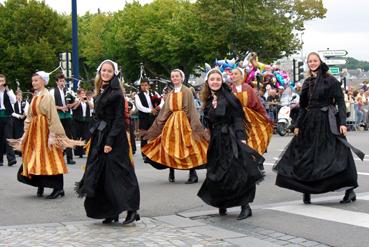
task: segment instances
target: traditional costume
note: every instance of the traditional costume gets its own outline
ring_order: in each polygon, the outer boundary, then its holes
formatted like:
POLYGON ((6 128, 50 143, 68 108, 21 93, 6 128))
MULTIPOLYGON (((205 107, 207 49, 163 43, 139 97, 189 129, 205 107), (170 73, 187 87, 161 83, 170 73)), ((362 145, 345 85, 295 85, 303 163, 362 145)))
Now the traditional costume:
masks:
POLYGON ((171 91, 168 96, 159 114, 156 118, 150 129, 142 134, 143 138, 150 141, 142 148, 142 153, 146 156, 150 164, 159 169, 171 168, 187 170, 198 167, 207 163, 206 154, 208 145, 205 136, 204 130, 200 122, 198 114, 195 107, 192 92, 188 87, 182 85, 180 92, 171 91))
POLYGON ((204 110, 205 125, 210 129, 211 137, 207 154, 208 161, 206 178, 197 195, 204 201, 211 206, 218 207, 221 215, 226 214, 226 208, 238 206, 243 207, 238 219, 244 219, 251 215, 251 210, 248 204, 254 201, 256 187, 256 183, 263 179, 263 174, 258 167, 264 162, 264 158, 253 149, 246 144, 241 142, 246 140, 247 135, 244 126, 246 120, 243 113, 241 104, 225 83, 222 87, 211 96, 207 101, 204 110), (213 104, 214 100, 217 103, 213 104))
MULTIPOLYGON (((140 193, 138 183, 129 153, 130 148, 127 136, 124 118, 124 111, 125 101, 117 74, 117 65, 116 68, 116 74, 110 82, 94 99, 94 109, 93 126, 91 129, 91 138, 89 142, 89 148, 86 166, 82 179, 77 185, 76 190, 80 197, 85 197, 84 206, 88 217, 99 219, 107 219, 102 223, 111 223, 113 220, 118 221, 118 215, 124 211, 128 211, 127 218, 132 216, 136 221, 139 216, 135 213, 139 209, 140 199, 140 193), (103 151, 105 146, 113 148, 108 154, 103 151)), ((100 71, 100 65, 97 71, 100 71)))
POLYGON ((240 86, 232 85, 231 87, 233 92, 239 100, 241 102, 244 113, 246 119, 245 128, 247 135, 247 142, 250 147, 256 150, 259 154, 263 155, 267 148, 270 142, 273 130, 273 126, 263 105, 251 86, 244 83, 240 86))
MULTIPOLYGON (((67 174, 68 170, 63 159, 63 149, 67 147, 72 147, 76 145, 83 145, 83 142, 74 141, 67 138, 57 113, 53 99, 47 89, 43 88, 42 90, 36 93, 32 100, 25 122, 25 132, 21 140, 10 140, 11 143, 22 150, 22 158, 23 164, 20 168, 18 174, 18 180, 23 183, 38 187, 37 196, 43 196, 43 187, 53 188, 53 193, 47 197, 52 200, 60 196, 64 196, 63 185, 63 174, 67 174)), ((35 73, 40 76, 47 85, 48 79, 48 74, 42 71, 35 73)))
POLYGON ((336 78, 326 73, 328 66, 322 64, 317 77, 310 77, 304 82, 300 99, 300 110, 296 125, 299 130, 298 135, 293 138, 282 155, 280 159, 274 168, 277 172, 276 185, 285 188, 294 190, 306 194, 304 198, 304 203, 310 203, 310 194, 316 194, 329 192, 344 188, 352 190, 358 186, 357 181, 357 172, 350 148, 362 158, 364 158, 364 154, 350 145, 347 141, 345 137, 340 134, 337 126, 346 125, 346 112, 343 94, 340 84, 336 78))

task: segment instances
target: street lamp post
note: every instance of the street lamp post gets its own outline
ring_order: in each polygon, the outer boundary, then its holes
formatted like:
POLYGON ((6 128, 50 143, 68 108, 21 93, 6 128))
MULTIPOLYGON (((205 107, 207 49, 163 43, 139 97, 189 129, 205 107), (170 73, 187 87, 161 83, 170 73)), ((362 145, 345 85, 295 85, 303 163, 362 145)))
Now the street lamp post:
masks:
POLYGON ((304 32, 302 32, 300 33, 301 45, 301 52, 300 50, 301 54, 301 60, 304 61, 303 48, 303 36, 304 32))
POLYGON ((73 81, 73 90, 76 91, 78 86, 79 71, 79 67, 78 56, 79 58, 78 51, 78 31, 77 12, 77 0, 72 0, 72 61, 73 81))

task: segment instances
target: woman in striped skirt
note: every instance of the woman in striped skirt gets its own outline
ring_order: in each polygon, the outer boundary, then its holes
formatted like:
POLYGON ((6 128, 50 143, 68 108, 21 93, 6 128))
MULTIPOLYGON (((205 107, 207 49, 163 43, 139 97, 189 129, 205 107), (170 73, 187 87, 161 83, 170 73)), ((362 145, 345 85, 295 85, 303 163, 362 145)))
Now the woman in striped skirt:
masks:
POLYGON ((194 183, 198 182, 198 178, 195 169, 200 166, 206 164, 206 154, 208 145, 205 136, 204 130, 200 122, 200 118, 195 107, 192 91, 187 87, 182 84, 185 78, 184 74, 180 69, 176 69, 171 72, 171 80, 174 86, 173 90, 169 92, 162 108, 149 130, 142 132, 142 138, 150 141, 142 149, 142 153, 146 156, 145 161, 158 169, 170 168, 169 181, 174 183, 175 179, 174 174, 174 169, 190 170, 190 174, 187 183, 194 183))
POLYGON ((261 155, 263 155, 267 148, 271 139, 273 129, 273 125, 269 119, 266 111, 258 96, 256 94, 252 87, 245 83, 244 82, 244 72, 241 68, 237 68, 232 71, 233 77, 232 91, 240 101, 242 105, 246 120, 245 128, 246 134, 248 132, 247 143, 250 147, 254 149, 261 155))
POLYGON ((49 74, 40 70, 32 76, 32 85, 35 91, 25 123, 25 132, 23 136, 20 140, 13 141, 14 147, 17 143, 21 145, 23 163, 18 173, 18 180, 23 183, 38 187, 37 196, 42 198, 45 187, 53 189, 52 193, 46 198, 53 199, 64 196, 63 183, 63 175, 68 172, 63 156, 63 148, 72 147, 76 144, 79 145, 84 145, 84 142, 75 141, 68 139, 58 116, 53 99, 46 88, 49 78, 49 74))

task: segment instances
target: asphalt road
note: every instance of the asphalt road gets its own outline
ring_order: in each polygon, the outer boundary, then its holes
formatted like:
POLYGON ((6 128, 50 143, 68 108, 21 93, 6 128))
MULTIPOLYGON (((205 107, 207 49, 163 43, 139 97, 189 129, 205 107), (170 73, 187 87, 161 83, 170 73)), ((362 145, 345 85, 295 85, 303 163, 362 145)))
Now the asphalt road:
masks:
MULTIPOLYGON (((359 176, 358 201, 349 205, 342 205, 338 203, 344 192, 335 192, 319 195, 314 195, 312 199, 313 205, 302 205, 301 194, 274 186, 275 174, 272 170, 272 166, 279 155, 291 139, 291 136, 281 137, 274 134, 266 156, 265 169, 266 175, 265 179, 257 188, 256 198, 252 206, 255 214, 246 222, 254 225, 314 240, 334 246, 369 246, 369 155, 366 156, 364 162, 356 160, 359 176)), ((66 197, 55 200, 48 200, 36 197, 36 188, 19 183, 16 179, 16 174, 20 164, 20 158, 16 167, 0 166, 0 226, 41 223, 50 223, 86 220, 82 199, 77 198, 73 189, 75 182, 82 178, 84 159, 76 158, 77 165, 69 166, 69 172, 64 178, 66 197)), ((155 216, 177 214, 209 215, 216 213, 215 209, 206 205, 196 195, 205 176, 205 170, 198 171, 200 183, 189 185, 184 184, 188 176, 188 171, 176 171, 176 183, 168 183, 168 170, 157 170, 142 162, 141 156, 138 152, 135 156, 136 173, 140 184, 141 194, 141 207, 140 212, 142 216, 155 216)), ((356 147, 369 154, 369 132, 350 132, 347 139, 356 147)), ((239 209, 230 209, 230 215, 220 222, 211 217, 207 219, 209 223, 226 228, 231 228, 238 213, 239 209)), ((46 195, 52 191, 45 190, 46 195)))

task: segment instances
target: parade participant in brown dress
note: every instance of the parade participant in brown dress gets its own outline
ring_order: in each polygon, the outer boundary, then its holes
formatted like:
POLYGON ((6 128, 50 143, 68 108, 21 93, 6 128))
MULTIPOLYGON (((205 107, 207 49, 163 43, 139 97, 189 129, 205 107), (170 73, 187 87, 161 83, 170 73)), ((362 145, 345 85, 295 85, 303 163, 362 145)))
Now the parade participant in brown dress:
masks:
POLYGON ((168 93, 167 97, 163 106, 150 129, 142 133, 142 138, 150 141, 142 148, 143 155, 146 155, 148 162, 156 168, 161 169, 170 168, 169 181, 174 182, 175 180, 174 169, 190 170, 190 174, 187 183, 194 183, 198 182, 198 178, 195 169, 206 164, 206 154, 208 145, 206 139, 204 130, 200 122, 200 118, 195 106, 192 91, 187 87, 182 84, 185 78, 184 74, 179 68, 171 71, 171 80, 174 85, 174 89, 168 93))
POLYGON ((38 71, 32 77, 32 85, 35 91, 24 125, 25 132, 23 136, 20 140, 9 140, 16 148, 19 143, 21 146, 23 164, 18 173, 18 180, 23 183, 38 187, 37 196, 43 196, 44 188, 53 188, 52 193, 45 198, 49 199, 54 199, 65 196, 63 188, 63 174, 67 174, 68 170, 63 159, 63 149, 67 147, 71 148, 75 145, 84 145, 84 142, 75 141, 68 139, 61 123, 52 97, 49 92, 45 87, 49 79, 49 74, 43 71, 38 71))
POLYGON ((247 144, 252 148, 259 152, 259 154, 263 155, 267 148, 270 142, 273 130, 273 126, 263 105, 259 98, 252 87, 244 82, 244 72, 242 68, 237 68, 232 71, 233 76, 232 85, 231 84, 232 91, 240 101, 242 105, 246 120, 246 127, 245 125, 247 136, 247 144))

